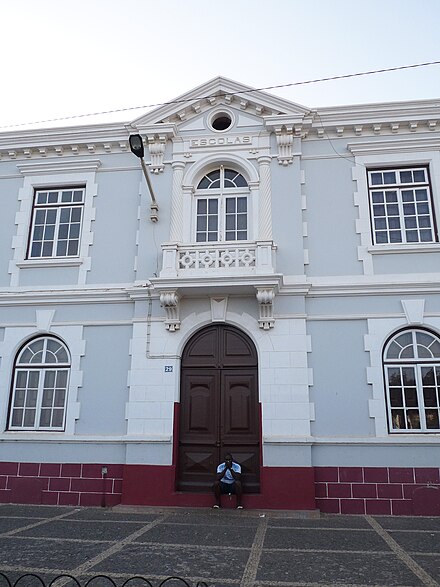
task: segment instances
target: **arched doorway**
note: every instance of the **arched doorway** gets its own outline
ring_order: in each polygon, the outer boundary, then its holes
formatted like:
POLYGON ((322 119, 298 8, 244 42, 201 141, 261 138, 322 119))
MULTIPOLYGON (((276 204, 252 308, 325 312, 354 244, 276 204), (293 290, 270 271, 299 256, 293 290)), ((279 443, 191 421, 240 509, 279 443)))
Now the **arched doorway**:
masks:
POLYGON ((188 342, 183 352, 181 372, 181 392, 177 478, 177 490, 191 492, 209 491, 215 478, 216 467, 228 451, 242 467, 242 479, 245 491, 249 493, 259 492, 260 466, 260 411, 258 399, 258 362, 256 349, 249 337, 235 327, 223 324, 215 324, 198 331, 188 342))

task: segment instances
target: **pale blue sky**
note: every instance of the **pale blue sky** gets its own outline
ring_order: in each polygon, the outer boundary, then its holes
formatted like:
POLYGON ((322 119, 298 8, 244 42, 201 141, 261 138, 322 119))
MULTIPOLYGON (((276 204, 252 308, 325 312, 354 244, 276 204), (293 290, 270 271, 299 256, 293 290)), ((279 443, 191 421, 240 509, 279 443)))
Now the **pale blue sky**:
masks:
MULTIPOLYGON (((365 0, 361 2, 342 0, 224 0, 220 3, 204 0, 8 0, 0 0, 0 47, 2 58, 0 104, 0 126, 158 103, 168 101, 219 74, 254 87, 261 87, 424 62, 440 60, 440 0, 365 0)), ((271 90, 274 94, 310 107, 344 104, 440 98, 440 65, 358 78, 271 90)), ((135 110, 111 117, 79 118, 76 124, 95 123, 109 119, 128 120, 138 117, 144 111, 135 110)))

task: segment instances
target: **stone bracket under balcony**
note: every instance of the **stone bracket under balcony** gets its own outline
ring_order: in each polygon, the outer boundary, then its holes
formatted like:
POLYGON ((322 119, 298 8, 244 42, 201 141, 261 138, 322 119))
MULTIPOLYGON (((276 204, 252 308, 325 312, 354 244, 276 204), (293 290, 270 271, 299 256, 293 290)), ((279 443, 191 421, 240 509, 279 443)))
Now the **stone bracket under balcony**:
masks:
POLYGON ((168 243, 162 245, 163 263, 159 278, 192 278, 196 280, 197 278, 240 277, 271 275, 275 274, 275 255, 276 247, 273 241, 258 241, 253 243, 240 244, 234 243, 209 243, 185 245, 186 244, 168 243))

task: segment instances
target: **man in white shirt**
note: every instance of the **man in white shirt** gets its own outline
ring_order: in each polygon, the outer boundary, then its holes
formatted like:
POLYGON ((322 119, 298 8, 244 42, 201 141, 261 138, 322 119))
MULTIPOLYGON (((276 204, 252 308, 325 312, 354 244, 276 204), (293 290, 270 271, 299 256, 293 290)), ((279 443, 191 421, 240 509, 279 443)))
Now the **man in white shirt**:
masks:
POLYGON ((237 509, 243 509, 241 502, 242 493, 241 472, 241 466, 237 463, 233 461, 233 456, 229 453, 225 455, 225 461, 217 466, 217 479, 213 486, 216 499, 216 504, 212 507, 217 508, 221 508, 221 494, 236 494, 236 499, 237 509))

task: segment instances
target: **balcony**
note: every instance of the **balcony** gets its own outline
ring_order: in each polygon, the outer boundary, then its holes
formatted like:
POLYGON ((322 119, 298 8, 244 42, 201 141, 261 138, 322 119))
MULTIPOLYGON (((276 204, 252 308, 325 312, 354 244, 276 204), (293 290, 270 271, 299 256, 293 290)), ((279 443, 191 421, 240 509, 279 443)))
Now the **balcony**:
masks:
POLYGON ((256 242, 239 244, 235 243, 168 244, 162 245, 163 257, 163 263, 159 279, 212 279, 238 277, 249 278, 253 276, 269 276, 275 274, 275 255, 276 247, 272 241, 258 241, 256 242))

